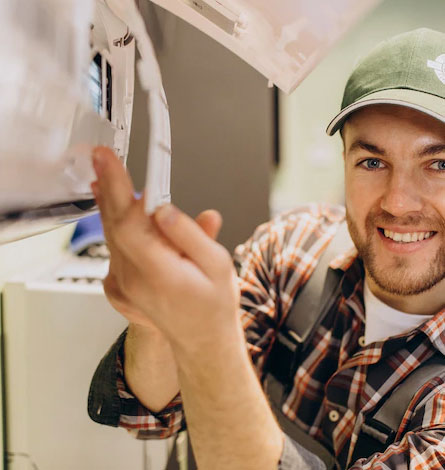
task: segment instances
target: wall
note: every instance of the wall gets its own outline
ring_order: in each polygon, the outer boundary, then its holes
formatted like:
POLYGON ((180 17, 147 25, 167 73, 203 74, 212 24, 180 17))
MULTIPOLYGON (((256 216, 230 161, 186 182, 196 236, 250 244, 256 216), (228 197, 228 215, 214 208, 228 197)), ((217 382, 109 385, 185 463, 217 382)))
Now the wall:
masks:
POLYGON ((292 207, 298 203, 310 201, 320 201, 343 202, 343 179, 342 148, 340 136, 329 137, 324 132, 330 120, 339 112, 344 85, 357 60, 379 42, 396 34, 420 27, 427 27, 444 31, 445 4, 444 0, 386 0, 348 34, 343 39, 298 88, 291 96, 280 95, 280 139, 282 163, 274 181, 271 197, 271 208, 275 212, 292 207))
MULTIPOLYGON (((230 250, 249 236, 257 225, 269 219, 269 192, 272 163, 275 155, 275 122, 274 91, 267 88, 267 80, 232 53, 196 29, 162 9, 148 2, 141 2, 141 8, 157 52, 169 105, 172 129, 172 201, 190 215, 195 216, 202 210, 210 208, 218 209, 223 214, 224 224, 219 240, 230 250)), ((145 97, 136 86, 133 127, 128 166, 138 189, 142 189, 145 182, 145 171, 148 119, 145 109, 145 97)))

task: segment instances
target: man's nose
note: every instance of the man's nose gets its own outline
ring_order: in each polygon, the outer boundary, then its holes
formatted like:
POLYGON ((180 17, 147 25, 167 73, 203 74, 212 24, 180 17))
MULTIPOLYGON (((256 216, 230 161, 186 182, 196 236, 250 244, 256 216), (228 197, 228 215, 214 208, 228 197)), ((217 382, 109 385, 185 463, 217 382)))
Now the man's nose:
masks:
POLYGON ((387 212, 397 217, 404 215, 411 212, 420 212, 423 208, 423 201, 421 195, 421 185, 413 178, 408 174, 397 174, 394 172, 390 178, 381 201, 381 208, 387 212))

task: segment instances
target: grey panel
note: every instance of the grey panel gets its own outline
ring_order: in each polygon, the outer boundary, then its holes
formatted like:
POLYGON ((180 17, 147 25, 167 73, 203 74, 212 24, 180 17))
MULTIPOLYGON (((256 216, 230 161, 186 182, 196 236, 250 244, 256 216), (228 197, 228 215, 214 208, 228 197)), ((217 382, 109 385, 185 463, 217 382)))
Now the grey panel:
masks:
MULTIPOLYGON (((258 224, 267 220, 269 216, 269 199, 270 173, 275 155, 275 109, 274 90, 267 88, 267 81, 252 68, 204 34, 162 9, 148 2, 141 2, 141 7, 157 52, 171 114, 173 156, 172 161, 172 198, 174 203, 193 217, 206 208, 217 208, 224 216, 224 224, 219 240, 230 250, 247 238, 258 224)), ((137 189, 142 190, 145 180, 146 141, 148 129, 144 98, 137 83, 135 97, 133 126, 128 165, 137 189)))

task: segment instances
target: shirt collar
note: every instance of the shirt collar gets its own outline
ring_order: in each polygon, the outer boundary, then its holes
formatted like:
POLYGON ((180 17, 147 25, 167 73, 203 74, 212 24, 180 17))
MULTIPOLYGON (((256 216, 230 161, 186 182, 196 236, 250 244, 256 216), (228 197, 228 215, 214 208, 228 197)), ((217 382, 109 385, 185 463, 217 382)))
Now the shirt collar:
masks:
POLYGON ((432 318, 419 327, 419 330, 425 333, 433 345, 445 356, 445 308, 440 311, 432 318))
POLYGON ((344 252, 332 259, 328 266, 335 270, 339 269, 345 272, 347 271, 358 257, 358 253, 355 246, 351 246, 344 252))
POLYGON ((365 275, 362 261, 358 256, 358 252, 354 245, 353 245, 344 252, 332 259, 329 264, 329 268, 341 271, 344 273, 341 280, 341 291, 345 299, 349 299, 354 293, 362 296, 364 273, 365 275))

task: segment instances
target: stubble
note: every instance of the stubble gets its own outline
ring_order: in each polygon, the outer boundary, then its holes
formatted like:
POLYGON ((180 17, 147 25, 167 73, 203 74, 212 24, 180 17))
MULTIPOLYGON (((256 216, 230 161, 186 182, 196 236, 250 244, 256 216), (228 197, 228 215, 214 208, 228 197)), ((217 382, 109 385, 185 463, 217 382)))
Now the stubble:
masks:
POLYGON ((400 256, 388 254, 389 259, 379 260, 375 248, 377 234, 376 227, 383 225, 406 225, 422 227, 419 231, 427 227, 435 227, 436 237, 441 236, 445 233, 445 222, 441 220, 434 220, 411 216, 403 219, 397 218, 386 212, 376 213, 372 211, 368 214, 365 221, 366 237, 362 237, 355 222, 347 211, 346 217, 350 234, 367 271, 375 283, 382 289, 391 294, 403 296, 418 295, 429 290, 445 278, 445 243, 440 244, 439 248, 431 260, 420 266, 413 266, 408 254, 404 256, 400 256))

